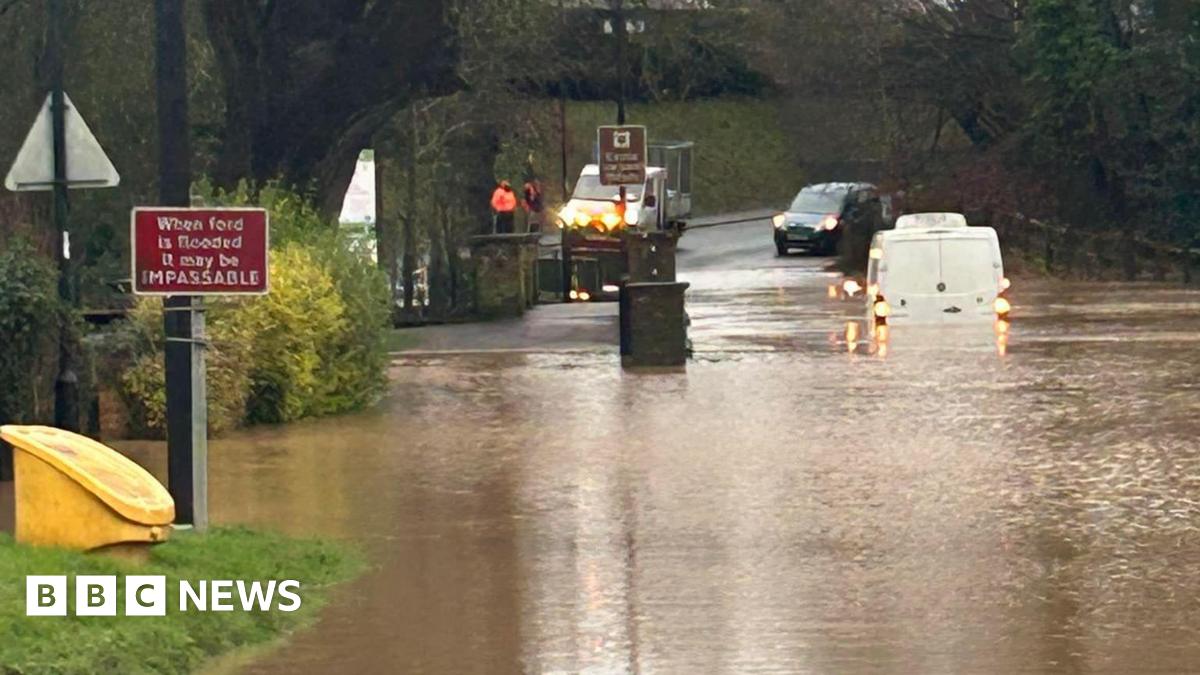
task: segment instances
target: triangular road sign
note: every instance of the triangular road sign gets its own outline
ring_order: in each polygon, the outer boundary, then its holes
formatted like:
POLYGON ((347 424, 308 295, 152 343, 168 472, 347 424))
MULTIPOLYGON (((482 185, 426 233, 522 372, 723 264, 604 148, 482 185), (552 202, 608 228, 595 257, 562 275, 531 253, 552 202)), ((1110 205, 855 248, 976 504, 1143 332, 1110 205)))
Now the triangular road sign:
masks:
MULTIPOLYGON (((101 188, 118 186, 120 176, 70 99, 64 93, 67 182, 69 188, 101 188)), ((54 173, 53 128, 51 110, 51 95, 47 97, 5 180, 5 186, 11 191, 40 191, 53 189, 54 173)))

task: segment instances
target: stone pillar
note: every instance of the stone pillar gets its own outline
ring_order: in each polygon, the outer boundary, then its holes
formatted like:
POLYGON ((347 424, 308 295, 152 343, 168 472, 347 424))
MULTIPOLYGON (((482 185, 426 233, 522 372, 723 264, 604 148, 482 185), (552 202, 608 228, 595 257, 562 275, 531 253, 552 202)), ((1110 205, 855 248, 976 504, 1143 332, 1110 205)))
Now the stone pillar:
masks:
POLYGON ((470 241, 471 255, 474 262, 475 311, 482 316, 492 318, 520 316, 531 303, 530 299, 536 297, 533 275, 533 260, 536 256, 537 234, 492 234, 472 237, 470 241))
POLYGON ((524 278, 524 285, 526 293, 526 308, 531 308, 537 304, 539 295, 538 260, 539 237, 528 237, 522 248, 522 267, 524 278))
POLYGON ((681 282, 637 282, 626 284, 623 290, 622 302, 622 364, 627 367, 648 366, 670 367, 685 365, 688 354, 686 317, 684 307, 684 294, 689 284, 681 282))
POLYGON ((678 236, 675 232, 656 232, 630 233, 625 235, 625 244, 629 274, 628 281, 633 283, 648 282, 674 282, 676 278, 676 266, 675 261, 678 236))

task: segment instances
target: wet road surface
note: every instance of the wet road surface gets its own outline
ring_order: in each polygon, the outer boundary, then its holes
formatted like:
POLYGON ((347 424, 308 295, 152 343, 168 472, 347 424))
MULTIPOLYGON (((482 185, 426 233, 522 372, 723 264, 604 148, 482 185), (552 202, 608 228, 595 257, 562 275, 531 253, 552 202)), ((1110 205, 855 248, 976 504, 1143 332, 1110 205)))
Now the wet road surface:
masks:
MULTIPOLYGON (((697 356, 682 372, 623 372, 603 328, 582 341, 588 348, 441 354, 429 351, 396 357, 391 394, 377 409, 353 416, 243 432, 211 445, 213 519, 362 541, 376 567, 363 578, 339 589, 317 625, 246 673, 839 673, 1194 672, 1200 665, 1200 421, 1200 293, 1153 286, 1017 281, 1012 333, 1002 345, 990 328, 946 334, 896 328, 887 347, 845 339, 861 306, 830 299, 822 259, 774 256, 766 223, 694 231, 684 238, 680 256, 697 356)), ((161 448, 155 444, 120 445, 162 475, 161 448)), ((603 316, 603 305, 573 311, 603 316)))

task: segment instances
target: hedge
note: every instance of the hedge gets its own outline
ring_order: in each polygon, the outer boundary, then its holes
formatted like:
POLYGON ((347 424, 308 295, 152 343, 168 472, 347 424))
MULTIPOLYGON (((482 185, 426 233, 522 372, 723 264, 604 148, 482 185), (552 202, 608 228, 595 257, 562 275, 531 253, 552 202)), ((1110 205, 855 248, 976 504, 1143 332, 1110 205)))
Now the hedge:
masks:
POLYGON ((46 389, 51 388, 57 357, 58 326, 64 318, 58 298, 56 285, 57 273, 50 262, 37 255, 32 246, 25 241, 17 240, 0 252, 0 384, 0 424, 12 422, 28 423, 42 420, 52 408, 52 397, 46 396, 46 389))

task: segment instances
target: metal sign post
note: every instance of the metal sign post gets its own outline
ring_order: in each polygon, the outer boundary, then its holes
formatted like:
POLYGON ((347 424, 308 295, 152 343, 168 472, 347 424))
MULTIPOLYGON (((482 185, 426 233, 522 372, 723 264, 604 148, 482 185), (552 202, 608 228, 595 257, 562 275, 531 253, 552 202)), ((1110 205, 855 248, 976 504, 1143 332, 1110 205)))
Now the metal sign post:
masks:
MULTIPOLYGON (((50 75, 50 92, 22 145, 5 180, 5 186, 11 191, 52 191, 52 210, 56 234, 55 255, 59 270, 58 293, 62 306, 73 311, 76 303, 70 246, 68 189, 81 188, 113 187, 119 183, 119 175, 64 91, 63 73, 64 13, 63 0, 49 0, 48 70, 50 75)), ((66 430, 80 431, 79 380, 77 370, 78 339, 70 322, 64 321, 60 323, 58 371, 55 383, 55 425, 66 430)))
MULTIPOLYGON (((193 299, 187 295, 176 295, 164 299, 164 328, 166 340, 164 345, 168 457, 168 488, 176 503, 176 523, 202 531, 207 528, 207 407, 203 349, 203 319, 196 320, 193 299)), ((156 46, 156 101, 159 137, 160 204, 181 207, 190 206, 191 165, 187 99, 186 38, 182 0, 155 0, 156 46)), ((134 247, 135 267, 137 243, 131 242, 134 247)), ((136 276, 133 291, 138 292, 136 276)))
MULTIPOLYGON (((59 271, 58 288, 60 300, 65 308, 75 309, 70 255, 69 226, 69 205, 67 193, 67 158, 65 132, 66 102, 63 87, 63 67, 61 49, 61 0, 54 0, 54 38, 54 81, 51 99, 53 166, 53 211, 57 237, 59 271)), ((59 333, 59 371, 55 384, 55 425, 67 431, 80 432, 79 401, 79 380, 74 361, 77 348, 71 324, 62 320, 59 333)))

